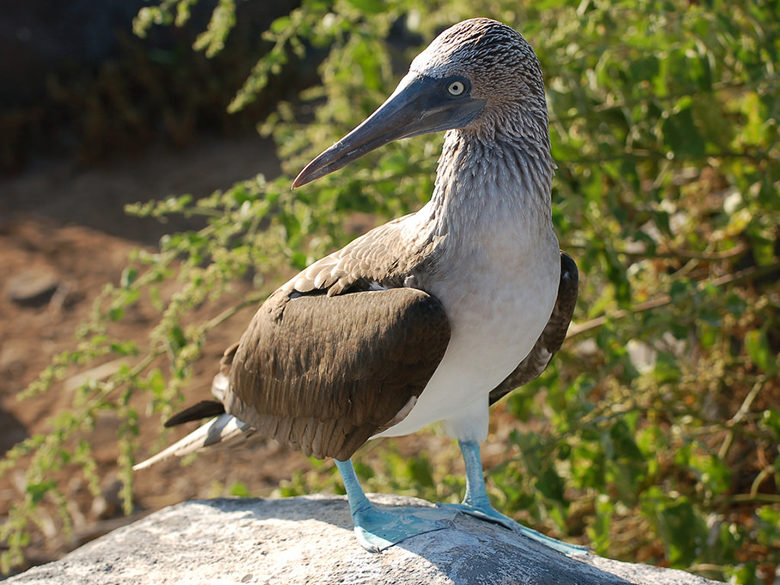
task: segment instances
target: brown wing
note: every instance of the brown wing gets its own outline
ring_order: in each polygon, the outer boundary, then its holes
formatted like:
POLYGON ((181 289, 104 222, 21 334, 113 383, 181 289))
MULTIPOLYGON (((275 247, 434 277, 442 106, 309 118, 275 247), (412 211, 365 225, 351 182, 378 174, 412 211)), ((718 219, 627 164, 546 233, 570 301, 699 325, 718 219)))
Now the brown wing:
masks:
POLYGON ((271 296, 260 308, 238 344, 226 352, 225 370, 229 366, 230 388, 225 397, 226 410, 264 435, 316 457, 330 456, 344 460, 407 406, 410 400, 419 396, 442 358, 449 340, 449 323, 440 302, 423 291, 408 287, 376 291, 364 291, 332 296, 321 293, 289 297, 281 291, 271 296))
POLYGON ((525 384, 539 376, 546 368, 554 354, 559 350, 565 338, 574 310, 578 294, 578 272, 576 264, 568 254, 561 250, 561 272, 557 299, 548 323, 530 352, 510 375, 490 393, 490 404, 492 405, 514 389, 525 384))

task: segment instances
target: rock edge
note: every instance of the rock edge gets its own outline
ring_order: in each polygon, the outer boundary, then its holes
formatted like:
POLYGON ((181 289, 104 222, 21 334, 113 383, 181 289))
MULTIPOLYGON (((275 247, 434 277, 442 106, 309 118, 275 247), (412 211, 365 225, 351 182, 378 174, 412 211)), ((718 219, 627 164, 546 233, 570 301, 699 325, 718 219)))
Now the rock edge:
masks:
MULTIPOLYGON (((413 537, 377 555, 361 548, 354 537, 346 498, 334 496, 310 496, 276 500, 248 499, 223 499, 192 501, 168 507, 79 548, 59 561, 32 568, 7 580, 8 585, 59 584, 104 585, 118 583, 126 584, 241 583, 272 585, 313 583, 324 585, 488 584, 493 585, 712 585, 716 582, 680 571, 615 561, 591 555, 575 560, 493 524, 463 514, 456 517, 451 528, 413 537)), ((427 505, 422 501, 404 497, 371 495, 373 502, 390 505, 427 505)))

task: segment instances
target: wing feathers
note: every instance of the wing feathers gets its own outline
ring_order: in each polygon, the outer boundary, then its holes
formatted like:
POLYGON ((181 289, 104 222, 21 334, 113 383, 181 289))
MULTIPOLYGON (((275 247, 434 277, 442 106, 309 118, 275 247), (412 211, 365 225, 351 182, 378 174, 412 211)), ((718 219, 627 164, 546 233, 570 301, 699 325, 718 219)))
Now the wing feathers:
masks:
POLYGON ((337 296, 344 293, 367 289, 368 282, 380 282, 387 285, 401 287, 405 278, 420 268, 421 263, 432 261, 429 241, 409 241, 403 231, 404 223, 410 216, 404 216, 377 227, 352 241, 347 246, 312 264, 281 288, 289 295, 293 290, 304 294, 316 291, 326 292, 328 296, 337 296), (387 254, 388 249, 396 250, 397 254, 387 254))
POLYGON ((272 297, 258 312, 243 337, 235 354, 230 374, 230 391, 226 397, 226 410, 248 423, 262 434, 319 457, 330 456, 345 459, 403 409, 412 397, 419 396, 442 358, 449 339, 449 325, 441 303, 426 293, 416 289, 405 288, 351 293, 337 296, 305 295, 296 298, 272 297))

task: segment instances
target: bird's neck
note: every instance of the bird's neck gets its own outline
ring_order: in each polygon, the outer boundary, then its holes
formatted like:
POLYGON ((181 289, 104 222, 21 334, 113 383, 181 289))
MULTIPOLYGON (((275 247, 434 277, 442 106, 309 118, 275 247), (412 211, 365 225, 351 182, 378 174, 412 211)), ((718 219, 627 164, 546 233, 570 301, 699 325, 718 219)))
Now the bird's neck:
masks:
POLYGON ((514 225, 513 229, 522 231, 551 230, 551 183, 555 166, 551 157, 546 123, 539 125, 519 124, 522 129, 493 126, 476 130, 452 130, 447 133, 438 166, 435 187, 427 212, 436 233, 444 235, 456 230, 492 229, 491 226, 514 225))

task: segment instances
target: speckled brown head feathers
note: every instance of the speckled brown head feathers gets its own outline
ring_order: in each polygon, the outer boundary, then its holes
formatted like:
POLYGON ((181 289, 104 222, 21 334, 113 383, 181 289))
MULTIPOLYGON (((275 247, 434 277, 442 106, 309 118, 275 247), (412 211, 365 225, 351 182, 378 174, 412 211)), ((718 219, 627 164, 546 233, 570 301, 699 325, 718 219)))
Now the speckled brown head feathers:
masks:
POLYGON ((487 18, 474 18, 459 23, 445 30, 411 63, 410 71, 434 77, 445 77, 451 75, 462 75, 468 78, 472 85, 471 94, 475 97, 488 100, 488 110, 495 106, 506 107, 514 103, 520 105, 524 102, 536 109, 546 110, 542 71, 534 51, 520 33, 501 23, 487 18))

